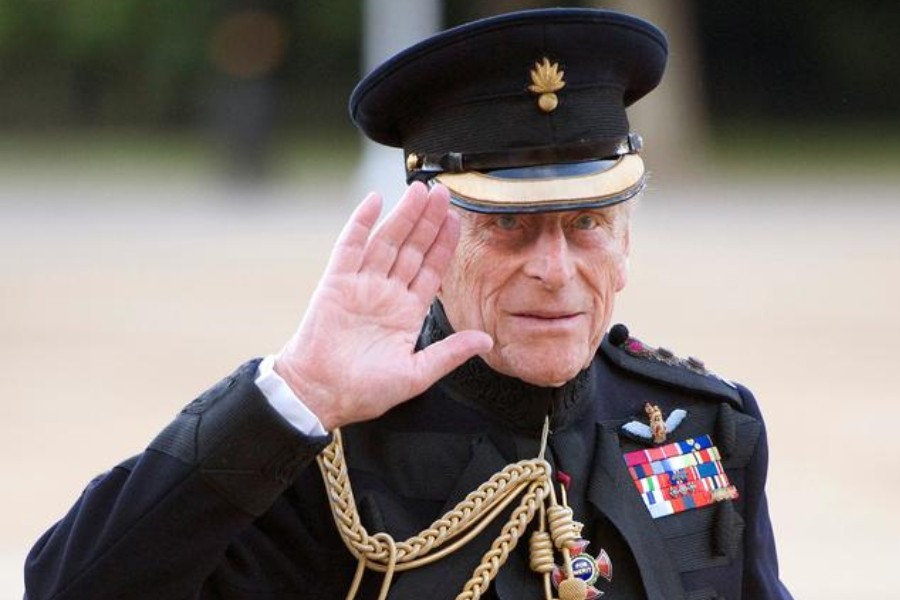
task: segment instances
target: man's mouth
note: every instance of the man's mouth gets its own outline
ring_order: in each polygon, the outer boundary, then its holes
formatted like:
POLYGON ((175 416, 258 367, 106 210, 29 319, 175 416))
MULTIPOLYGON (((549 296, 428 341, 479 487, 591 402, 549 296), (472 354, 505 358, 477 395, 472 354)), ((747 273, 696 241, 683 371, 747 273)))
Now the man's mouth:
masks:
POLYGON ((581 312, 573 311, 525 311, 521 312, 516 312, 512 313, 513 316, 520 318, 551 322, 556 321, 563 321, 576 318, 582 314, 581 312))

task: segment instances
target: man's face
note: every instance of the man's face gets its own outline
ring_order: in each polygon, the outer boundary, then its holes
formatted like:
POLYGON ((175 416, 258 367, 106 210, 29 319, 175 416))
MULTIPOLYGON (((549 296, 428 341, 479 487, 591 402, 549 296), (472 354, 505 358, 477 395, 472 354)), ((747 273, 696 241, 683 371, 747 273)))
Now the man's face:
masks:
POLYGON ((454 330, 481 329, 493 337, 495 346, 483 357, 494 370, 540 386, 559 386, 573 378, 590 363, 611 318, 615 296, 626 285, 629 242, 629 215, 625 206, 619 205, 612 208, 537 214, 487 215, 461 211, 461 237, 453 260, 442 282, 439 295, 454 330))

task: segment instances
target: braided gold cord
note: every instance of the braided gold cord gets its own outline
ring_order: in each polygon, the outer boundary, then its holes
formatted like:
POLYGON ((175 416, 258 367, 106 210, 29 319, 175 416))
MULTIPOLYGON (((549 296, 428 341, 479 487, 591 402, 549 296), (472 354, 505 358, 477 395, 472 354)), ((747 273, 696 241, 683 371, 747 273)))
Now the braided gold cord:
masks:
POLYGON ((411 569, 431 563, 457 550, 483 531, 518 495, 523 497, 455 600, 479 600, 486 591, 538 511, 541 511, 539 531, 533 533, 530 541, 531 569, 542 575, 545 598, 551 600, 550 574, 554 569, 553 546, 561 551, 565 576, 558 589, 560 600, 580 600, 585 597, 586 583, 573 575, 571 552, 579 542, 583 525, 573 519, 573 512, 568 505, 566 487, 561 487, 562 503, 558 503, 551 479, 552 468, 543 458, 549 431, 549 419, 544 427, 539 458, 512 463, 493 476, 422 532, 398 543, 386 532, 370 535, 361 523, 350 484, 340 431, 335 429, 333 442, 326 447, 317 459, 322 474, 335 523, 346 546, 359 563, 347 596, 351 600, 355 597, 366 568, 385 573, 378 600, 386 599, 395 572, 411 569))
POLYGON ((510 552, 516 547, 519 539, 524 532, 547 493, 548 480, 539 480, 530 484, 529 488, 520 505, 513 512, 509 520, 503 527, 499 536, 495 539, 490 548, 482 558, 481 562, 465 585, 462 592, 456 596, 456 600, 478 600, 487 589, 499 570, 506 561, 510 552))
MULTIPOLYGON (((364 560, 368 568, 383 572, 387 571, 389 562, 393 563, 392 571, 404 571, 433 562, 463 545, 485 528, 529 484, 533 487, 535 482, 545 481, 541 489, 549 487, 550 465, 542 459, 525 460, 509 465, 469 494, 453 508, 420 533, 402 542, 387 544, 377 535, 370 535, 360 521, 348 475, 340 432, 335 430, 334 439, 319 456, 318 461, 328 495, 334 520, 346 546, 357 559, 364 560), (434 550, 468 531, 468 534, 438 552, 434 550), (392 548, 396 553, 391 562, 392 548)), ((527 495, 521 502, 532 505, 535 500, 527 495)), ((529 513, 529 520, 534 513, 529 513)))

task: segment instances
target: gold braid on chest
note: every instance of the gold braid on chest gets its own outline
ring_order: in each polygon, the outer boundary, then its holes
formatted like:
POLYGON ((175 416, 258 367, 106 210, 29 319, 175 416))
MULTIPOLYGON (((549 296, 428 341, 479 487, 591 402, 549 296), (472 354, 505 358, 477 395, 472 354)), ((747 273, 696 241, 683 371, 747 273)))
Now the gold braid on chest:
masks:
POLYGON ((554 600, 550 583, 555 551, 561 553, 564 577, 558 586, 559 600, 585 600, 586 582, 573 575, 571 551, 579 545, 582 525, 574 520, 562 488, 560 502, 553 484, 551 465, 543 458, 549 426, 546 422, 539 457, 509 464, 470 493, 454 507, 418 534, 403 541, 396 541, 386 532, 370 534, 361 523, 349 478, 340 430, 333 431, 333 440, 318 457, 334 521, 346 546, 359 563, 346 599, 354 599, 366 568, 385 574, 378 600, 386 598, 394 573, 414 569, 439 560, 467 544, 518 499, 507 521, 455 600, 477 600, 484 594, 535 516, 539 515, 538 529, 532 533, 530 541, 530 568, 542 576, 546 600, 554 600))

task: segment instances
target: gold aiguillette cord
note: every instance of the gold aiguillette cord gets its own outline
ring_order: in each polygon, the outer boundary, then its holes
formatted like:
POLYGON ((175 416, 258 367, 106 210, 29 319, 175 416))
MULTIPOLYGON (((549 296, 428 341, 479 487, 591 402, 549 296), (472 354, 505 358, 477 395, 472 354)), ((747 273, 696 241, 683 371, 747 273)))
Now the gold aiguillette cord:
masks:
POLYGON ((563 490, 563 504, 558 503, 552 480, 552 469, 544 457, 549 431, 549 418, 544 424, 539 457, 508 465, 470 493, 453 508, 416 535, 398 543, 387 532, 369 534, 361 523, 350 484, 340 430, 335 430, 333 440, 318 457, 334 521, 347 548, 359 562, 346 600, 353 600, 366 569, 385 573, 378 600, 386 599, 394 573, 413 569, 432 563, 452 553, 472 540, 519 496, 520 501, 455 600, 477 600, 483 595, 536 514, 540 513, 539 531, 533 533, 531 543, 531 568, 543 576, 546 599, 551 600, 550 577, 553 567, 553 547, 561 552, 566 578, 559 584, 560 600, 584 600, 585 583, 573 576, 569 550, 579 541, 581 525, 574 521, 563 490))

